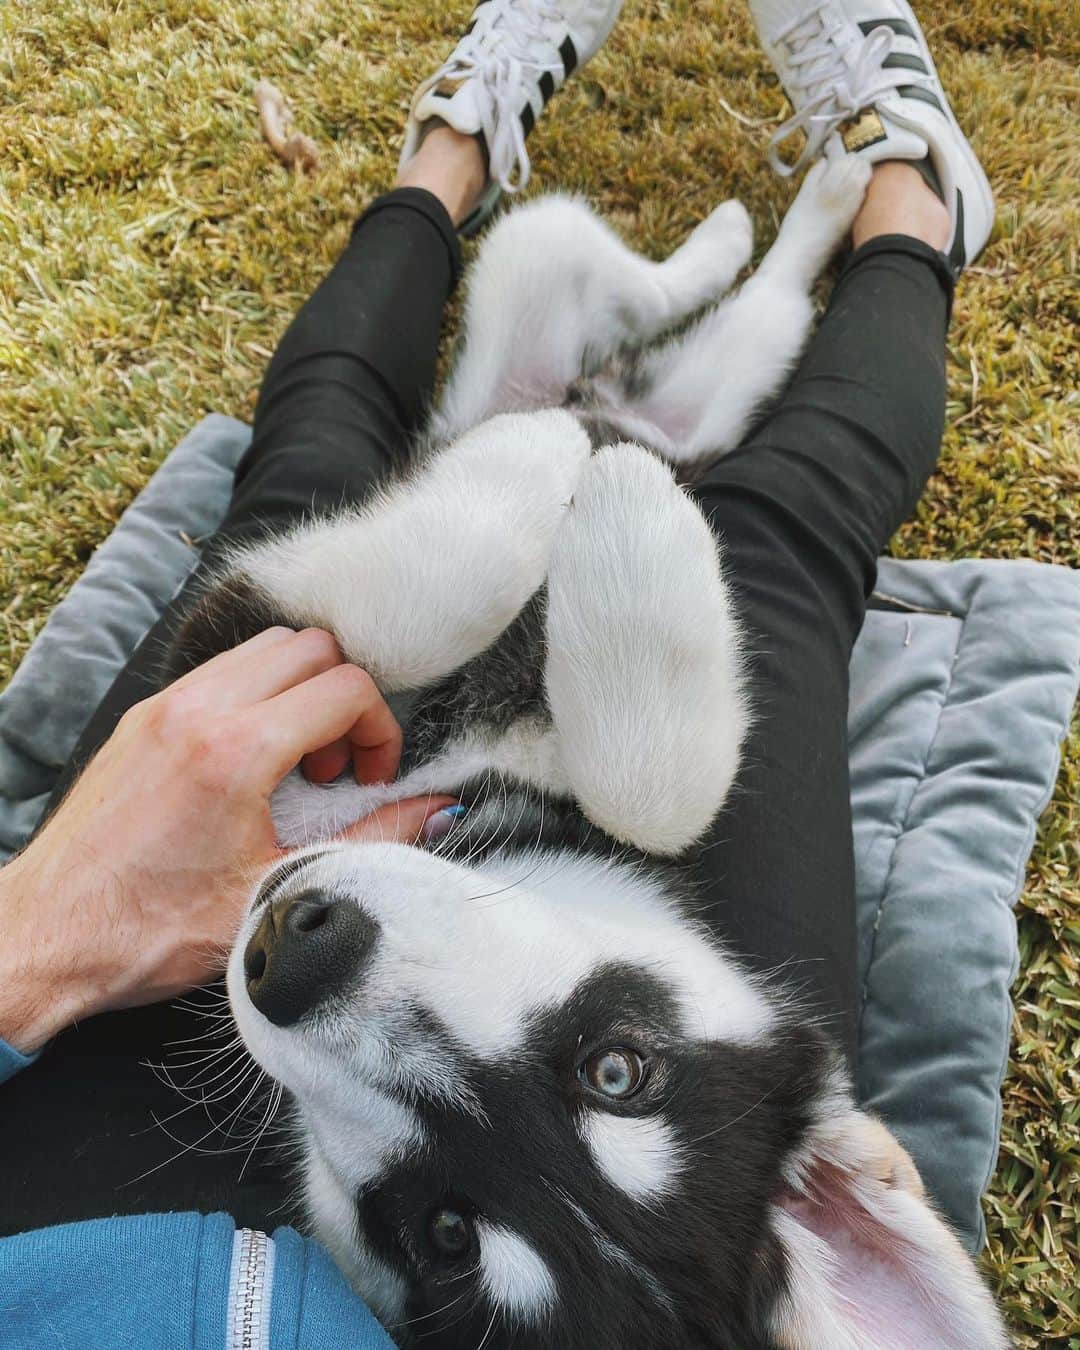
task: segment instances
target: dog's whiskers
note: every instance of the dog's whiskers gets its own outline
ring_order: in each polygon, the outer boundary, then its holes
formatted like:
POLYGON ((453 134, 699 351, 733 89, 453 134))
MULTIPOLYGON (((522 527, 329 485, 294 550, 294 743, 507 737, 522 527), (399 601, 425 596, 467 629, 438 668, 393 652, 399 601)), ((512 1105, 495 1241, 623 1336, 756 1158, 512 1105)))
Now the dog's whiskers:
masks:
MULTIPOLYGON (((218 1153, 226 1150, 205 1149, 201 1148, 203 1141, 211 1137, 222 1126, 214 1125, 196 1140, 192 1143, 185 1143, 170 1132, 154 1113, 153 1120, 172 1141, 181 1145, 180 1151, 128 1181, 126 1185, 134 1185, 190 1152, 199 1153, 218 1153)), ((234 1120, 246 1107, 259 1088, 265 1076, 252 1061, 252 1066, 256 1073, 256 1080, 245 1098, 226 1118, 226 1122, 234 1120)))
POLYGON ((483 1350, 495 1325, 500 1310, 497 1308, 493 1311, 491 1319, 483 1336, 477 1347, 477 1350, 483 1350))
MULTIPOLYGON (((454 1299, 427 1313, 402 1321, 388 1325, 387 1330, 394 1331, 417 1325, 436 1317, 440 1316, 459 1303, 472 1295, 472 1290, 466 1290, 454 1299)), ((445 1283, 452 1283, 475 1275, 481 1269, 478 1264, 468 1270, 448 1279, 445 1283)))
MULTIPOLYGON (((224 1049, 220 1054, 226 1054, 233 1050, 236 1056, 223 1067, 208 1063, 189 1081, 182 1086, 176 1082, 168 1066, 159 1066, 164 1076, 164 1080, 181 1096, 189 1100, 204 1103, 228 1094, 231 1089, 233 1078, 237 1069, 250 1064, 244 1047, 239 1044, 224 1049), (201 1087, 202 1091, 193 1097, 190 1090, 196 1087, 201 1087), (207 1090, 216 1084, 220 1085, 216 1092, 208 1094, 207 1090), (209 1077, 204 1077, 212 1067, 218 1070, 209 1077), (230 1079, 229 1083, 221 1085, 222 1079, 230 1079)), ((193 1066, 182 1066, 188 1068, 193 1066)))
POLYGON ((238 1180, 242 1180, 245 1172, 262 1140, 270 1126, 273 1118, 280 1106, 283 1090, 281 1084, 275 1084, 270 1097, 260 1125, 239 1173, 238 1180))

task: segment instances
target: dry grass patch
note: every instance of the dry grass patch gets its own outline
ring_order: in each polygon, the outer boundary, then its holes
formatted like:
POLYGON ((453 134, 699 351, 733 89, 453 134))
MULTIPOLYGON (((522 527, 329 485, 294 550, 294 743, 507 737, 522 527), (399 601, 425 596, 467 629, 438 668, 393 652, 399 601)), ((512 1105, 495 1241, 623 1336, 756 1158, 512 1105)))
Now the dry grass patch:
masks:
MULTIPOLYGON (((48 614, 170 446, 207 410, 250 416, 260 370, 289 316, 343 244, 353 215, 391 180, 404 109, 415 80, 441 58, 467 13, 467 3, 247 0, 8 0, 0 14, 0 681, 8 676, 48 614), (310 180, 290 178, 260 142, 250 91, 261 76, 277 82, 323 153, 323 169, 310 180)), ((950 341, 950 419, 941 471, 893 548, 899 555, 1028 557, 1080 565, 1080 438, 1077 427, 1077 97, 1078 14, 1069 0, 977 0, 920 5, 945 80, 993 180, 1000 210, 993 244, 960 289, 950 341)), ((765 170, 762 152, 783 104, 740 4, 630 0, 612 43, 565 93, 533 138, 537 183, 582 190, 644 250, 663 255, 723 196, 739 194, 753 211, 763 249, 791 193, 765 170)), ((1080 1345, 1078 1218, 1080 1158, 1080 855, 1080 723, 1042 826, 1019 915, 1023 959, 1000 1164, 987 1204, 991 1241, 987 1264, 1023 1346, 1080 1345)))

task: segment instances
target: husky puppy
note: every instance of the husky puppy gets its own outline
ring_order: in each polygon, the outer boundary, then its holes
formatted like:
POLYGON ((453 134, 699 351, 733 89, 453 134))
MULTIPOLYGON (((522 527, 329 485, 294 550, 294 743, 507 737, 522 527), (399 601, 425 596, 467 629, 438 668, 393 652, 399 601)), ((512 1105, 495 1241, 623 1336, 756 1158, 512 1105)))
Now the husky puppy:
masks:
POLYGON ((990 1350, 1007 1344, 991 1301, 961 1247, 928 1205, 912 1162, 883 1126, 857 1108, 840 1055, 779 989, 748 973, 697 922, 678 859, 703 835, 730 789, 749 715, 735 623, 713 535, 674 475, 733 446, 794 364, 811 322, 810 286, 854 219, 870 169, 854 156, 812 169, 762 266, 733 297, 716 306, 751 256, 751 222, 737 202, 724 203, 663 263, 636 257, 579 202, 555 197, 513 211, 490 233, 472 273, 462 354, 415 467, 371 502, 238 551, 189 617, 179 643, 180 664, 196 662, 274 623, 323 626, 397 705, 408 732, 401 777, 390 786, 310 785, 294 774, 273 802, 281 839, 304 846, 262 880, 227 967, 230 1004, 249 1051, 294 1101, 311 1226, 399 1344, 473 1350, 782 1350, 990 1350), (457 795, 468 810, 446 834, 415 847, 328 842, 335 831, 387 800, 430 791, 457 795))

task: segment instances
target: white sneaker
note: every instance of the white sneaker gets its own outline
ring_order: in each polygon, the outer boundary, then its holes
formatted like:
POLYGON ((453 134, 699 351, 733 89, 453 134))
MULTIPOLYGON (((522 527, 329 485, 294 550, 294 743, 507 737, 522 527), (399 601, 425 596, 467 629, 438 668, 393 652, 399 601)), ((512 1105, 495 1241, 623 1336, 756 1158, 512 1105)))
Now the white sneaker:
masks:
POLYGON ((492 213, 502 193, 522 190, 531 176, 526 140, 543 108, 571 74, 593 56, 611 32, 623 4, 620 0, 480 0, 462 39, 444 64, 418 88, 411 105, 400 163, 401 167, 417 152, 431 119, 439 119, 460 133, 480 137, 488 157, 490 182, 479 204, 460 228, 462 234, 474 233, 492 213))
POLYGON ((984 248, 994 223, 994 201, 987 177, 954 117, 915 14, 906 0, 831 0, 819 5, 807 0, 749 0, 761 43, 774 65, 795 112, 776 132, 770 146, 769 161, 781 175, 791 174, 823 152, 827 154, 858 153, 873 162, 892 159, 930 162, 953 221, 952 235, 945 253, 957 274, 984 248), (798 130, 805 133, 807 143, 795 162, 784 163, 777 148, 798 130))

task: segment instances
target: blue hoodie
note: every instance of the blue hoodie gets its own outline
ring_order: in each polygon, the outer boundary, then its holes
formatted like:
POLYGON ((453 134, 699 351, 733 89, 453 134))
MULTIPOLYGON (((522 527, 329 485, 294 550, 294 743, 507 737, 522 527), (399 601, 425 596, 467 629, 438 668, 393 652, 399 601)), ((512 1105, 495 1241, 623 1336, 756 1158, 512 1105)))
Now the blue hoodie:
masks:
MULTIPOLYGON (((227 1214, 174 1213, 103 1219, 43 1229, 0 1240, 0 1350, 230 1350, 393 1350, 393 1343, 371 1313, 350 1290, 323 1247, 289 1228, 278 1228, 271 1236, 236 1227, 227 1214)), ((0 1083, 33 1061, 0 1041, 0 1083)))

